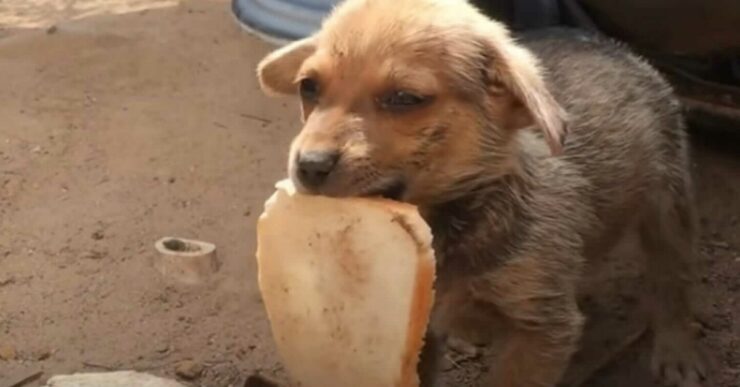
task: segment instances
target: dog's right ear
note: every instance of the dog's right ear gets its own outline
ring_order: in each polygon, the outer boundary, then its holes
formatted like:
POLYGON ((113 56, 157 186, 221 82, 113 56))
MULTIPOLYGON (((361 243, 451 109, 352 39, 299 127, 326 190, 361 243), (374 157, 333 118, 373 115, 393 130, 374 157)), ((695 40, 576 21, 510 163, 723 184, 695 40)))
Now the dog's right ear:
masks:
POLYGON ((316 48, 315 38, 312 36, 291 43, 274 51, 261 60, 257 67, 257 73, 261 88, 266 94, 281 95, 292 94, 296 93, 295 78, 301 66, 305 60, 315 52, 316 48))

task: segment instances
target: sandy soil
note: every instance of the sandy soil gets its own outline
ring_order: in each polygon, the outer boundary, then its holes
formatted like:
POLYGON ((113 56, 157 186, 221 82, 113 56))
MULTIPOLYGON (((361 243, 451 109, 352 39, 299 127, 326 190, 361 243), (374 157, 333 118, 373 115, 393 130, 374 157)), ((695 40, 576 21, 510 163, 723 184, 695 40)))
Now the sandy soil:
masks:
MULTIPOLYGON (((259 93, 254 75, 255 64, 270 47, 238 30, 224 1, 196 1, 179 5, 172 1, 41 1, 7 0, 0 2, 0 387, 40 370, 45 374, 34 385, 57 373, 114 369, 135 369, 174 377, 177 369, 190 372, 193 386, 235 386, 254 370, 282 376, 255 283, 254 243, 255 221, 274 181, 283 176, 287 143, 298 128, 298 110, 292 101, 268 100, 259 93), (153 242, 168 234, 215 242, 224 267, 208 284, 187 287, 166 281, 152 268, 153 242)), ((695 168, 704 233, 700 261, 703 340, 715 360, 713 386, 740 387, 740 160, 737 142, 695 140, 695 168)), ((642 323, 635 300, 640 271, 616 259, 590 277, 583 304, 591 319, 584 346, 567 378, 577 380, 642 323)), ((586 383, 587 387, 654 386, 647 371, 647 338, 642 338, 586 383)), ((467 386, 475 382, 486 362, 456 357, 444 374, 448 386, 467 386)))

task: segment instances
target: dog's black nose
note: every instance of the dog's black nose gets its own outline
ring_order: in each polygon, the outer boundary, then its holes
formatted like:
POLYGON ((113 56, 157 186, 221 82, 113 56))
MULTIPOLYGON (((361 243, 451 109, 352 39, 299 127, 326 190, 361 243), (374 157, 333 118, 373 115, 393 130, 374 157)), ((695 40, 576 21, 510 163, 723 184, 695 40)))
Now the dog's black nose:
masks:
POLYGON ((297 173, 299 180, 304 187, 310 189, 317 189, 324 183, 336 164, 339 157, 339 153, 330 151, 311 151, 298 154, 297 163, 297 173))

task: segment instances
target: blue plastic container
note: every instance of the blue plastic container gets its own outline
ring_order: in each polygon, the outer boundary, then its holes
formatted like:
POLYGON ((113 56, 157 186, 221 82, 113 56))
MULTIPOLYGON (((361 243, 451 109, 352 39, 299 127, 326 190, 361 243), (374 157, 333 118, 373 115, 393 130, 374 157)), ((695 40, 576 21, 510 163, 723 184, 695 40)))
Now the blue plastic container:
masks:
POLYGON ((303 38, 318 30, 324 17, 328 15, 339 0, 232 0, 232 10, 238 22, 248 31, 255 34, 268 41, 279 44, 284 44, 291 41, 303 38))

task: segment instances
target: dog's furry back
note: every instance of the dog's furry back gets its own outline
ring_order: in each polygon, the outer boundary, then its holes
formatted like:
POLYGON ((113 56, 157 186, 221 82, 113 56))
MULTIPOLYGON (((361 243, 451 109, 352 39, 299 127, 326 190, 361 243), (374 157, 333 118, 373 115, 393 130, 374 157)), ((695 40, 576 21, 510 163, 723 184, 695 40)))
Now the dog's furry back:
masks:
POLYGON ((617 239, 615 233, 631 220, 624 214, 637 214, 647 195, 656 189, 666 188, 681 196, 689 196, 687 138, 679 103, 670 86, 656 70, 618 43, 605 39, 566 29, 552 29, 523 35, 519 41, 538 56, 543 66, 549 90, 569 114, 568 131, 562 163, 578 171, 590 184, 582 200, 592 207, 602 226, 597 231, 603 235, 592 247, 604 248, 608 239, 617 239))

